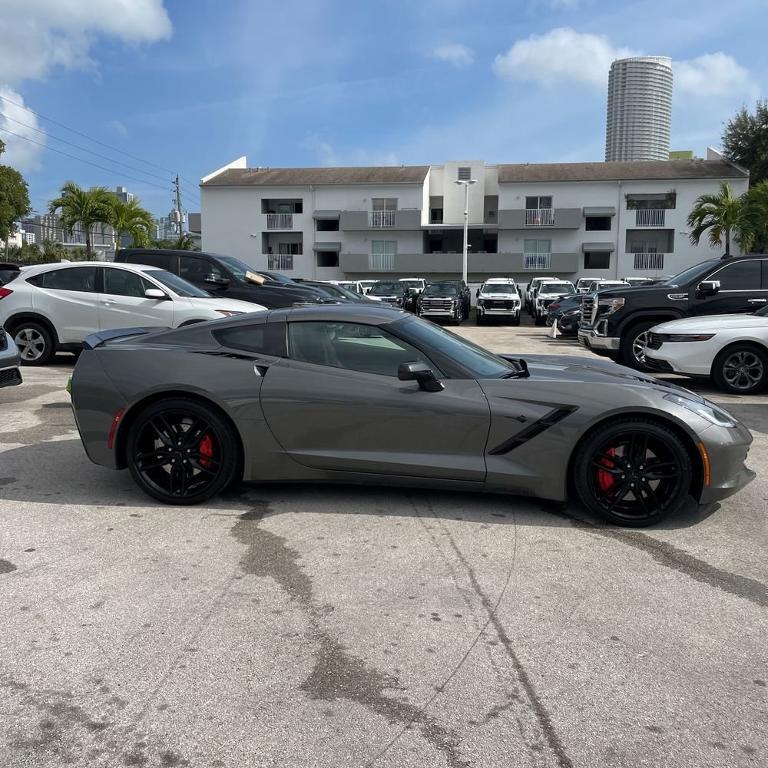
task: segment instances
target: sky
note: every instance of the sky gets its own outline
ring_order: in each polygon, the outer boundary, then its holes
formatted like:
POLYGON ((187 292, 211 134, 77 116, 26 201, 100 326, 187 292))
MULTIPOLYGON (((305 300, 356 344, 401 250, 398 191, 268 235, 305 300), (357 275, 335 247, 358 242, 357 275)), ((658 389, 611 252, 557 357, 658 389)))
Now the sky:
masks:
POLYGON ((489 163, 603 160, 607 74, 612 59, 637 54, 672 56, 674 76, 672 149, 692 149, 702 157, 708 145, 719 146, 724 123, 742 106, 768 96, 768 0, 461 0, 136 0, 0 0, 0 136, 8 148, 0 160, 24 172, 35 209, 42 211, 67 179, 83 185, 125 186, 158 216, 172 208, 172 178, 181 175, 184 209, 199 211, 199 178, 244 154, 250 166, 438 164, 447 160, 478 159, 489 163))

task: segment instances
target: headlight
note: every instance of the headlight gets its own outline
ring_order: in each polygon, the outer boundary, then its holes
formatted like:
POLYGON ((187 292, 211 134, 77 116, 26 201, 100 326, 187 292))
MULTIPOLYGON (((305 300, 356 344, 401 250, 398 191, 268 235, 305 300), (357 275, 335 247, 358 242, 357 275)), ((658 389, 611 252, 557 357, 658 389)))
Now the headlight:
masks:
POLYGON ((396 304, 400 306, 403 304, 403 299, 400 297, 399 296, 396 300, 396 304))
POLYGON ((234 316, 241 314, 243 314, 243 312, 238 311, 224 310, 220 309, 216 309, 215 311, 227 317, 234 316))
POLYGON ((656 334, 662 342, 686 342, 705 341, 709 340, 715 336, 713 332, 712 334, 656 334))
POLYGON ((664 399, 674 403, 692 412, 713 424, 723 427, 733 428, 737 426, 736 421, 730 414, 711 403, 707 402, 700 402, 675 394, 665 394, 664 399))
POLYGON ((605 310, 607 314, 611 314, 623 307, 625 303, 625 298, 621 297, 620 298, 604 299, 599 299, 598 301, 599 307, 605 310))

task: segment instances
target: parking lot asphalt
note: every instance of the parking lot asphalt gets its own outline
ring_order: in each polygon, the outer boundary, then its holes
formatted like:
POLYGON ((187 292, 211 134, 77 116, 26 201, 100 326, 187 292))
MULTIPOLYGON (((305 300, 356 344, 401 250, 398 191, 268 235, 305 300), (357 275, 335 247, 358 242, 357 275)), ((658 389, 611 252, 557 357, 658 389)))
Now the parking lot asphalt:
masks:
MULTIPOLYGON (((766 508, 768 497, 768 396, 730 397, 693 385, 743 419, 756 436, 749 462, 759 477, 738 495, 703 512, 689 508, 659 527, 636 531, 604 526, 579 509, 513 497, 363 487, 243 486, 204 508, 160 507, 135 489, 128 475, 90 465, 80 445, 64 388, 71 367, 65 358, 44 369, 25 369, 23 386, 0 390, 0 765, 4 768, 78 766, 332 767, 645 766, 759 766, 768 763, 768 580, 766 508)), ((548 340, 544 328, 464 327, 458 332, 496 351, 586 355, 573 342, 548 340)))

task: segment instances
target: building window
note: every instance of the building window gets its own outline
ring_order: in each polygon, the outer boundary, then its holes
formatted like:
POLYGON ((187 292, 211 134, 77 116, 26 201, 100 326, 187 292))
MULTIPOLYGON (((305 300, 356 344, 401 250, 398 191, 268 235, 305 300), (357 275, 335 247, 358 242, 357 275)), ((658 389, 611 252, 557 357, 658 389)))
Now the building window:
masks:
POLYGON ((316 261, 318 267, 339 267, 339 254, 335 251, 316 251, 316 261))
POLYGON ((610 269, 610 252, 584 252, 584 269, 589 270, 593 269, 598 270, 610 269))
POLYGON ((458 181, 467 181, 471 180, 472 176, 471 167, 458 167, 457 176, 458 181))
POLYGON ((549 269, 551 265, 551 240, 544 240, 524 239, 523 269, 527 271, 541 269, 549 269))
POLYGON ((289 271, 293 269, 293 255, 291 254, 280 253, 276 255, 272 254, 268 256, 268 268, 271 270, 289 271))
POLYGON ((397 241, 381 240, 371 240, 371 254, 369 258, 369 269, 377 271, 389 271, 394 270, 394 264, 397 251, 397 241))
POLYGON ((372 211, 396 211, 398 208, 398 198, 372 198, 372 211))
POLYGON ((430 208, 430 223, 435 224, 443 224, 443 208, 430 208))
POLYGON ((611 216, 587 216, 585 222, 585 227, 586 231, 611 231, 611 216))
POLYGON ((316 231, 321 232, 339 231, 339 219, 316 219, 316 231))
POLYGON ((526 209, 531 210, 552 209, 553 196, 526 196, 526 209))

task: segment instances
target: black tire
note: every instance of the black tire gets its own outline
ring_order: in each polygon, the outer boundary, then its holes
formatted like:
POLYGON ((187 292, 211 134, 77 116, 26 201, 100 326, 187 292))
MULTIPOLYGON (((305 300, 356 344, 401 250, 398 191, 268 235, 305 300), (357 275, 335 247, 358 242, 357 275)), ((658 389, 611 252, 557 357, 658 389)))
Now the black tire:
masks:
POLYGON ((542 316, 536 313, 535 318, 535 325, 538 326, 543 326, 545 323, 545 318, 542 316))
POLYGON ((477 313, 476 314, 476 325, 481 326, 479 325, 483 325, 487 322, 486 321, 483 315, 482 316, 479 312, 477 313))
POLYGON ((647 341, 647 332, 654 326, 658 324, 658 321, 646 321, 636 323, 625 330, 621 337, 620 346, 620 358, 623 364, 634 369, 647 372, 653 370, 644 363, 644 353, 640 351, 645 345, 647 341))
POLYGON ((717 387, 725 392, 737 394, 750 394, 762 390, 768 383, 768 353, 763 349, 755 345, 746 343, 740 343, 730 346, 719 353, 712 365, 711 374, 713 380, 717 387))
POLYGON ((55 344, 52 334, 46 326, 40 323, 32 321, 22 321, 13 325, 10 333, 17 345, 21 358, 21 364, 31 366, 42 366, 49 362, 55 353, 55 344))
POLYGON ((577 446, 573 464, 573 481, 580 501, 593 513, 614 524, 632 527, 642 527, 656 523, 678 510, 689 494, 693 471, 690 457, 683 442, 673 431, 656 422, 638 418, 619 418, 600 427, 577 446))
POLYGON ((521 322, 521 321, 519 316, 514 319, 513 320, 511 324, 514 326, 520 326, 521 322))
POLYGON ((200 503, 222 492, 233 482, 241 465, 241 449, 233 427, 213 408, 194 400, 183 398, 169 398, 150 404, 133 420, 128 433, 126 445, 126 459, 129 470, 136 484, 148 495, 166 504, 189 505, 200 503))

